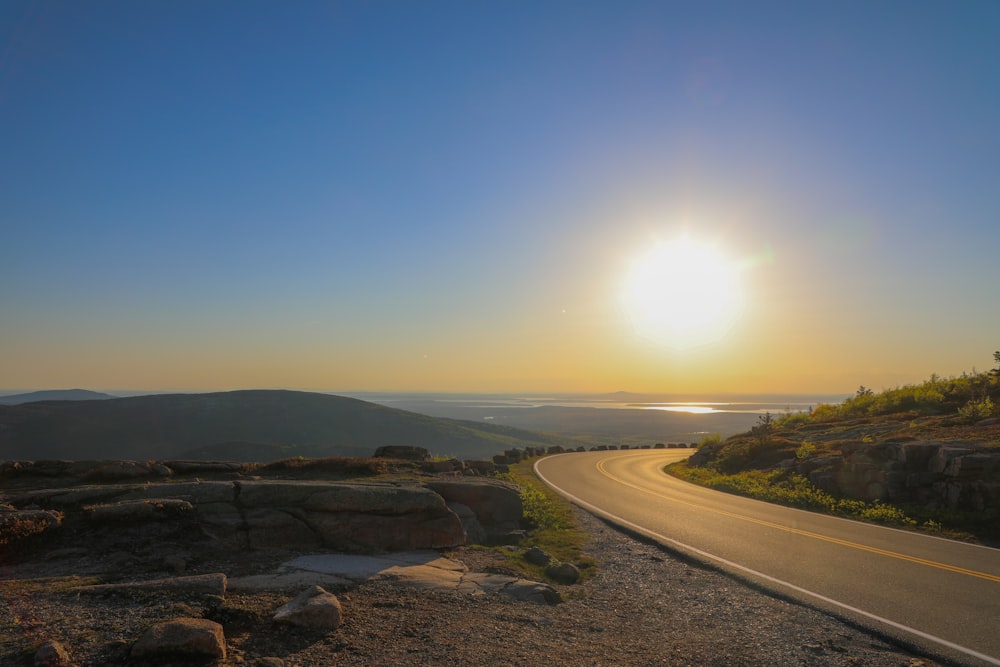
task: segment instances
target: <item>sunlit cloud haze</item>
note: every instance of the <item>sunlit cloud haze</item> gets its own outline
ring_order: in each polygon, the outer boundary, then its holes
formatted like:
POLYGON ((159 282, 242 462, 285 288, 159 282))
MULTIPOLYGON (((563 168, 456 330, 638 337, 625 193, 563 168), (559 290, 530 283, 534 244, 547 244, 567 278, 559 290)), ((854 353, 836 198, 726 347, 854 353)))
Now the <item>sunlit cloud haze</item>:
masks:
POLYGON ((860 384, 878 388, 990 366, 1000 342, 1000 66, 1000 3, 972 2, 476 2, 388 3, 0 2, 0 388, 194 390, 276 387, 325 390, 752 392, 850 392, 860 384), (643 297, 660 324, 637 328, 629 272, 653 249, 685 240, 711 248, 713 256, 657 278, 671 283, 643 297), (666 335, 671 318, 700 317, 684 299, 720 272, 731 274, 738 308, 682 340, 666 335))

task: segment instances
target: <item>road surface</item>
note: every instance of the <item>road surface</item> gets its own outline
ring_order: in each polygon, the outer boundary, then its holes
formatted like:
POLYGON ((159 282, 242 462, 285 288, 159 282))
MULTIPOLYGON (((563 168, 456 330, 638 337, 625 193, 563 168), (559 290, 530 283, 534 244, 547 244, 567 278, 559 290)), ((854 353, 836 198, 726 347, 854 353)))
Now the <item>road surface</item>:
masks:
POLYGON ((664 474, 663 465, 687 457, 691 451, 666 449, 574 453, 541 458, 535 465, 536 473, 550 486, 582 507, 666 545, 780 593, 839 614, 941 656, 961 663, 1000 665, 1000 550, 787 508, 702 488, 664 474))

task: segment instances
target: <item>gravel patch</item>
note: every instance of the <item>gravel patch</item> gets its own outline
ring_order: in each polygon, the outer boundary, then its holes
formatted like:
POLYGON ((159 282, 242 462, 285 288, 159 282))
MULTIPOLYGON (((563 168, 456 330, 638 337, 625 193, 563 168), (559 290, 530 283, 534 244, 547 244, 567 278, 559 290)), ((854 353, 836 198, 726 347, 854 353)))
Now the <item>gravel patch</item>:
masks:
MULTIPOLYGON (((343 625, 331 634, 274 626, 270 616, 299 591, 227 593, 225 597, 112 593, 105 597, 67 593, 59 583, 26 586, 14 580, 0 581, 0 665, 32 665, 33 649, 49 639, 61 642, 76 665, 139 665, 129 659, 128 649, 151 623, 178 617, 206 617, 224 625, 228 658, 213 665, 317 666, 322 665, 449 665, 557 666, 688 665, 746 666, 767 665, 853 665, 920 667, 938 664, 811 608, 769 596, 719 572, 692 565, 652 545, 639 541, 578 509, 580 522, 593 536, 587 551, 599 562, 599 574, 579 585, 558 587, 566 602, 554 606, 513 601, 502 596, 408 589, 388 582, 370 582, 348 589, 330 589, 340 598, 344 612, 343 625)), ((462 548, 452 554, 475 571, 494 569, 499 565, 489 552, 462 548)), ((216 571, 238 574, 215 562, 216 571)))

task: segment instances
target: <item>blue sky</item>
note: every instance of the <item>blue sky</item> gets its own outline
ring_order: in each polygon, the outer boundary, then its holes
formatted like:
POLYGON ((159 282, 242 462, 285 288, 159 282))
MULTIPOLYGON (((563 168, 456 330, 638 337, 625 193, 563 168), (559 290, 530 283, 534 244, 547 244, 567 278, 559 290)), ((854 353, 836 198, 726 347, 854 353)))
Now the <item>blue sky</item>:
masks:
POLYGON ((1000 339, 996 250, 1000 242, 1000 6, 993 2, 575 2, 431 3, 119 2, 3 2, 0 18, 0 388, 219 389, 262 386, 338 390, 571 391, 849 391, 861 384, 880 387, 989 366, 1000 339), (630 260, 680 233, 710 242, 744 268, 745 310, 726 332, 685 350, 637 335, 622 312, 620 290, 630 260))

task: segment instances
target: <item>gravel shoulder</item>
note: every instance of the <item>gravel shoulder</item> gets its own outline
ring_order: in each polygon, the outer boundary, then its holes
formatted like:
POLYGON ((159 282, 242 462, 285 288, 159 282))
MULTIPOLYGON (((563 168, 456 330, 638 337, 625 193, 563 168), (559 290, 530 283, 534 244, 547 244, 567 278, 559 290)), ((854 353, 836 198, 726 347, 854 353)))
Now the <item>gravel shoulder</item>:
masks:
MULTIPOLYGON (((56 579, 40 584, 26 577, 84 574, 89 561, 79 558, 77 573, 57 569, 66 565, 34 563, 0 565, 0 665, 32 665, 33 648, 50 639, 61 641, 76 665, 138 665, 127 657, 130 646, 152 622, 183 616, 200 616, 219 621, 225 628, 228 656, 215 665, 543 665, 859 665, 916 667, 939 664, 808 607, 768 596, 715 570, 698 567, 616 529, 578 509, 580 525, 593 536, 587 550, 599 563, 599 573, 578 586, 558 587, 566 602, 552 606, 513 601, 498 595, 479 596, 404 588, 387 582, 371 582, 335 592, 341 599, 346 617, 342 626, 330 634, 316 634, 272 625, 271 614, 298 591, 246 594, 227 593, 225 599, 164 594, 87 596, 67 592, 65 583, 56 579)), ((232 575, 266 571, 288 554, 250 554, 221 561, 192 562, 191 571, 222 571, 232 575)), ((450 553, 476 571, 497 571, 500 562, 487 550, 462 548, 450 553)))

